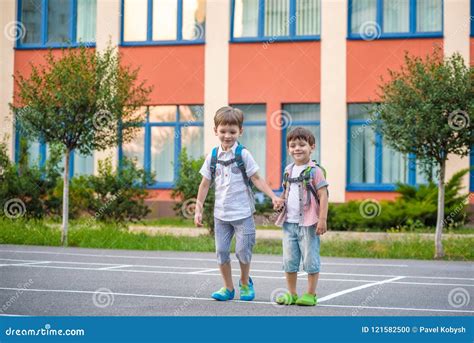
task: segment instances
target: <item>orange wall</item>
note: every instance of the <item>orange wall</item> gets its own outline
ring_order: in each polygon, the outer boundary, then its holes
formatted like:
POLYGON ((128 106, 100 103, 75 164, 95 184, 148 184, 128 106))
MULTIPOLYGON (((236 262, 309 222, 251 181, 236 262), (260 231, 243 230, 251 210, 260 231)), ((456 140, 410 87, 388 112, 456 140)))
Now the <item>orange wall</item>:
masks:
POLYGON ((380 77, 388 78, 388 69, 399 70, 400 66, 404 64, 405 51, 413 55, 424 56, 436 46, 442 47, 443 42, 442 39, 384 39, 386 40, 362 41, 347 41, 347 102, 367 102, 377 100, 378 85, 381 83, 380 77))
POLYGON ((272 113, 281 110, 283 103, 320 103, 320 42, 274 42, 272 43, 238 43, 230 44, 229 51, 229 103, 234 104, 265 104, 267 112, 267 155, 266 159, 267 169, 266 178, 272 188, 276 189, 280 187, 281 179, 281 132, 276 125, 272 125, 272 113))
POLYGON ((399 195, 399 193, 393 192, 361 192, 357 191, 359 192, 346 192, 345 201, 357 200, 374 199, 379 201, 380 200, 395 200, 399 195))
POLYGON ((154 89, 150 95, 150 105, 167 104, 204 104, 204 45, 184 45, 182 46, 154 46, 132 47, 120 47, 119 50, 122 55, 123 63, 131 65, 134 67, 140 67, 139 80, 146 80, 148 85, 153 85, 154 89))
MULTIPOLYGON (((470 65, 473 66, 474 66, 474 38, 471 37, 470 40, 470 65)), ((473 20, 472 18, 471 20, 473 20)))

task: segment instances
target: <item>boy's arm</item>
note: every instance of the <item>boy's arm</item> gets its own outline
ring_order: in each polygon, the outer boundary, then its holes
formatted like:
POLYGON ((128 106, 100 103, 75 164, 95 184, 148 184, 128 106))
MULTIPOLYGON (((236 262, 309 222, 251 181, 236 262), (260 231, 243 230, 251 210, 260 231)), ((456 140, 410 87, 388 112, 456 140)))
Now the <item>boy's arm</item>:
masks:
POLYGON ((328 203, 328 193, 327 186, 326 186, 317 190, 317 192, 319 200, 319 219, 316 230, 316 235, 320 235, 324 234, 327 230, 327 225, 328 203))
POLYGON ((202 177, 202 180, 200 184, 198 192, 196 205, 195 209, 195 213, 194 222, 196 226, 203 226, 202 221, 202 216, 204 203, 210 187, 211 181, 205 177, 202 177))
POLYGON ((282 198, 276 196, 275 194, 270 187, 266 182, 266 181, 259 176, 258 172, 254 173, 250 178, 255 187, 267 195, 271 199, 274 206, 275 207, 280 207, 284 201, 282 198))

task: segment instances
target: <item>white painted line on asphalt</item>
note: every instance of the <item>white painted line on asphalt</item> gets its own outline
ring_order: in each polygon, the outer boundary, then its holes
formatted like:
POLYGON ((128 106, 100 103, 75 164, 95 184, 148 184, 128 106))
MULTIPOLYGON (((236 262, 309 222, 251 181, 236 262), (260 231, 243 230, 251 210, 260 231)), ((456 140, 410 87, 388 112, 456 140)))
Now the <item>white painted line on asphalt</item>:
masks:
POLYGON ((132 265, 116 265, 118 266, 114 266, 99 268, 99 270, 105 270, 116 269, 128 267, 132 267, 132 265))
MULTIPOLYGON (((355 308, 390 310, 423 311, 430 312, 443 312, 466 313, 474 313, 472 310, 460 310, 442 309, 420 308, 408 308, 386 307, 355 306, 349 305, 337 305, 323 304, 319 305, 320 300, 318 298, 318 306, 325 307, 355 308)), ((146 294, 123 293, 119 292, 107 292, 106 294, 117 296, 143 297, 150 298, 176 299, 177 300, 192 300, 216 302, 216 300, 209 298, 177 296, 164 295, 146 294)), ((96 291, 67 290, 51 289, 32 289, 16 288, 0 287, 0 290, 13 291, 35 292, 56 293, 86 294, 96 294, 96 291)), ((274 306, 274 302, 262 301, 249 301, 233 300, 228 303, 244 303, 249 305, 256 304, 270 305, 274 306)), ((286 308, 283 305, 282 308, 286 308)))
POLYGON ((385 284, 405 278, 402 276, 398 277, 397 277, 385 280, 367 284, 355 287, 341 291, 328 295, 319 299, 318 300, 319 303, 322 302, 350 293, 363 289, 379 285, 385 284))
POLYGON ((0 264, 0 267, 7 266, 26 266, 30 265, 45 264, 50 263, 47 261, 38 261, 34 262, 27 262, 23 263, 5 264, 0 264))
MULTIPOLYGON (((73 253, 55 252, 42 251, 22 250, 8 250, 0 249, 0 252, 21 253, 39 254, 60 255, 78 256, 101 257, 128 258, 143 259, 181 260, 186 261, 205 261, 216 262, 216 259, 195 258, 175 257, 149 256, 118 255, 94 254, 73 253)), ((408 265, 402 264, 388 264, 366 263, 346 263, 324 262, 324 265, 349 266, 358 266, 381 267, 408 267, 408 265)), ((275 264, 281 264, 281 261, 272 261, 252 260, 252 263, 275 264)))
MULTIPOLYGON (((141 265, 130 265, 116 264, 106 264, 112 267, 125 268, 135 267, 172 269, 196 270, 200 273, 187 272, 150 270, 152 271, 142 270, 125 269, 117 271, 126 272, 136 272, 162 274, 200 275, 219 276, 219 273, 208 273, 201 267, 163 266, 141 265)), ((369 274, 341 273, 328 273, 322 272, 321 275, 348 276, 353 276, 358 277, 362 276, 375 277, 400 277, 408 279, 432 279, 467 280, 474 280, 470 278, 439 277, 419 276, 401 276, 391 275, 369 274)), ((84 270, 107 270, 114 271, 114 269, 105 267, 101 268, 73 267, 69 266, 65 267, 49 265, 41 265, 22 263, 17 264, 4 264, 5 267, 11 266, 22 267, 31 267, 57 269, 84 270)), ((458 284, 434 283, 429 283, 407 282, 395 282, 393 283, 414 284, 440 286, 461 286, 474 287, 474 284, 458 284)), ((36 261, 40 264, 46 263, 51 264, 58 263, 71 264, 104 265, 101 263, 90 263, 67 261, 36 261)), ((266 276, 252 275, 252 277, 271 279, 284 279, 286 276, 266 276)), ((337 279, 338 281, 359 282, 373 282, 377 280, 341 279, 337 279)), ((283 273, 282 271, 274 270, 266 270, 252 269, 252 272, 283 273)), ((299 279, 304 279, 306 274, 302 272, 302 275, 297 278, 299 279)), ((212 267, 211 271, 217 271, 218 269, 212 267)), ((31 260, 14 260, 17 261, 33 261, 31 260)), ((327 278, 326 281, 337 280, 327 278)))
POLYGON ((218 271, 220 270, 216 268, 210 268, 212 269, 207 269, 191 272, 187 273, 190 274, 197 274, 206 273, 218 271))

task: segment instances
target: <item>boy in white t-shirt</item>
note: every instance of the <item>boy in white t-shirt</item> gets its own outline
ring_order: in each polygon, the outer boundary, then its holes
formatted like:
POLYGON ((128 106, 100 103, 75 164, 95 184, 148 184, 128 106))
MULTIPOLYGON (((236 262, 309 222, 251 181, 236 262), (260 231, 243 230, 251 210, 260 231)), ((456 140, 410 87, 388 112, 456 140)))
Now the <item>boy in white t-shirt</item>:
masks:
POLYGON ((255 226, 253 218, 254 208, 254 200, 250 185, 250 181, 261 191, 271 198, 275 207, 282 206, 283 200, 277 197, 266 183, 258 174, 259 168, 249 151, 237 142, 238 137, 242 136, 244 115, 241 110, 227 106, 218 109, 214 118, 214 130, 221 144, 213 149, 212 153, 208 155, 200 171, 203 177, 199 188, 194 222, 196 226, 202 226, 202 214, 204 202, 211 184, 215 182, 215 204, 214 208, 215 228, 215 239, 217 259, 224 283, 224 287, 212 294, 212 298, 222 301, 233 300, 235 293, 232 279, 230 259, 230 247, 233 236, 236 235, 236 256, 240 263, 241 275, 239 286, 241 300, 252 301, 255 296, 253 282, 249 275, 252 250, 255 243, 255 226))
MULTIPOLYGON (((287 280, 288 292, 276 299, 277 303, 283 305, 294 305, 313 306, 317 304, 316 290, 320 267, 320 236, 327 231, 328 191, 323 169, 310 159, 311 153, 315 150, 316 144, 314 135, 308 129, 297 127, 287 135, 287 145, 289 153, 295 162, 285 168, 284 180, 283 184, 284 190, 282 196, 285 201, 285 206, 275 224, 283 227, 283 266, 287 280), (303 269, 308 275, 308 285, 307 292, 300 297, 297 296, 296 289, 297 276, 301 259, 303 263, 303 269)), ((280 205, 276 205, 274 209, 280 209, 280 205)))

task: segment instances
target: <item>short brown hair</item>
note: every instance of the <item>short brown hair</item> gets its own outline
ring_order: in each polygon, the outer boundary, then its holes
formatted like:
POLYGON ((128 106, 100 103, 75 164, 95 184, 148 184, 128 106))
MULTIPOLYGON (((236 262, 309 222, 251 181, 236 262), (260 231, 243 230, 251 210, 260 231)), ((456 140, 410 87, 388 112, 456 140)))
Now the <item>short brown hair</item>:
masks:
POLYGON ((217 110, 214 118, 214 122, 216 129, 220 125, 238 125, 241 129, 243 124, 244 118, 244 114, 240 109, 229 106, 224 106, 217 110))
POLYGON ((297 127, 293 129, 292 129, 290 133, 288 134, 286 139, 288 147, 290 142, 299 139, 305 141, 311 146, 316 144, 316 142, 315 137, 311 131, 305 128, 301 127, 297 127))

